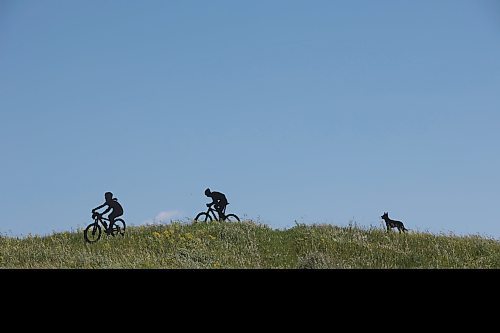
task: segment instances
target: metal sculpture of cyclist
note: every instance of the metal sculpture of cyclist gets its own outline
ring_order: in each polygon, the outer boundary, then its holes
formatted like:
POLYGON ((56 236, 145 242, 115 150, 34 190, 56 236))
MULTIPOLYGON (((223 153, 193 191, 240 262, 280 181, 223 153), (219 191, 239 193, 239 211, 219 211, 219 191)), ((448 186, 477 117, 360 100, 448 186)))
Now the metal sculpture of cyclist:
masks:
POLYGON ((233 222, 240 221, 239 217, 234 214, 226 214, 226 208, 228 204, 229 204, 225 195, 219 192, 211 191, 208 187, 205 191, 205 195, 212 198, 212 202, 206 205, 208 208, 206 212, 202 212, 198 213, 194 219, 194 223, 201 222, 210 222, 214 221, 227 222, 233 222))
POLYGON ((222 193, 215 191, 211 191, 208 187, 205 191, 205 195, 208 197, 212 198, 213 202, 206 205, 210 208, 213 205, 218 214, 219 220, 224 220, 226 207, 228 203, 226 196, 222 193))
POLYGON ((106 226, 106 224, 103 220, 103 223, 107 230, 114 230, 112 229, 114 221, 117 217, 124 215, 123 214, 123 209, 117 198, 113 198, 113 194, 110 192, 106 192, 105 195, 105 202, 101 205, 97 207, 92 210, 92 214, 98 212, 96 211, 106 206, 108 206, 108 208, 99 215, 103 215, 111 211, 108 216, 109 222, 109 226, 106 226))

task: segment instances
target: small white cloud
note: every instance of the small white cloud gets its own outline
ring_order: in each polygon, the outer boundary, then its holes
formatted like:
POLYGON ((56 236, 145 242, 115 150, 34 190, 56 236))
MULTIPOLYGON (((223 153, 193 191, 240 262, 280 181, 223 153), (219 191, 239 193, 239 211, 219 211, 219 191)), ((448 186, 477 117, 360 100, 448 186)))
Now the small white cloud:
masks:
POLYGON ((171 210, 173 211, 164 211, 157 214, 154 220, 160 223, 164 223, 163 222, 172 218, 180 215, 180 212, 176 210, 171 210))
POLYGON ((142 224, 156 224, 163 223, 173 218, 173 217, 180 216, 181 212, 177 210, 170 210, 168 211, 163 211, 159 213, 152 219, 144 221, 142 224))

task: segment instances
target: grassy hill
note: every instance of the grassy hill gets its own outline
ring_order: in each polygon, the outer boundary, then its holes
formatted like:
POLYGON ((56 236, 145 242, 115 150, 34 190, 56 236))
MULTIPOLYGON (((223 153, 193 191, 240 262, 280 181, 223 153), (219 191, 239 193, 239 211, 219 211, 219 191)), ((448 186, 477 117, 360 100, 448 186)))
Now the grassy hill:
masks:
POLYGON ((5 268, 500 268, 500 241, 474 236, 461 237, 450 235, 436 235, 425 233, 399 234, 395 232, 387 233, 381 229, 365 229, 354 226, 342 227, 327 225, 298 225, 286 230, 275 230, 265 225, 248 221, 239 223, 221 223, 217 222, 192 224, 177 222, 167 225, 152 225, 127 228, 126 237, 105 237, 95 244, 85 244, 82 231, 57 233, 49 236, 31 236, 20 238, 0 236, 0 267, 5 268))

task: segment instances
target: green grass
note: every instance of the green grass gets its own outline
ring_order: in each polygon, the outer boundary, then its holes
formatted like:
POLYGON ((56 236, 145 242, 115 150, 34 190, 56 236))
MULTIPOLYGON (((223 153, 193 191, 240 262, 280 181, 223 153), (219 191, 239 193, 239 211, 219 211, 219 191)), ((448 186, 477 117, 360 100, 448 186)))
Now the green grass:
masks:
POLYGON ((250 221, 236 223, 200 223, 194 224, 177 222, 167 225, 150 225, 127 228, 126 237, 104 237, 95 244, 84 243, 83 231, 56 233, 49 236, 31 236, 20 238, 0 236, 0 267, 5 268, 500 268, 500 241, 477 236, 438 235, 412 232, 407 234, 389 233, 381 229, 365 229, 354 226, 342 227, 327 225, 298 225, 286 230, 278 230, 250 221))

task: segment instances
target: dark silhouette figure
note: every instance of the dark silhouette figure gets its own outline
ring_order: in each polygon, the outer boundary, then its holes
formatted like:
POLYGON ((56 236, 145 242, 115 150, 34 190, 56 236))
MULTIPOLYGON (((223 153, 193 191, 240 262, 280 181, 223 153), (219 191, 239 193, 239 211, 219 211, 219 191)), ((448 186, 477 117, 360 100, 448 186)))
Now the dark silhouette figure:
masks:
POLYGON ((106 210, 99 214, 101 216, 111 211, 108 216, 109 222, 109 226, 106 225, 106 222, 102 221, 106 229, 106 232, 109 233, 108 231, 113 230, 113 225, 116 218, 123 215, 123 209, 117 198, 113 198, 113 194, 110 192, 105 192, 105 202, 101 205, 97 207, 92 210, 93 216, 100 209, 106 206, 109 206, 106 210))
POLYGON ((213 202, 206 205, 210 208, 213 205, 218 214, 219 220, 221 221, 225 219, 225 213, 226 207, 228 203, 226 196, 222 193, 214 191, 211 191, 208 187, 205 191, 205 195, 208 197, 212 198, 213 202))
POLYGON ((240 221, 239 217, 234 214, 226 214, 226 208, 228 204, 229 204, 225 195, 219 192, 211 191, 207 188, 205 191, 205 195, 212 198, 212 203, 206 204, 208 208, 206 212, 202 212, 198 213, 194 219, 195 222, 210 222, 216 220, 221 221, 231 222, 240 221))
POLYGON ((399 232, 399 233, 408 231, 409 230, 405 228, 403 224, 403 222, 390 219, 388 215, 388 212, 384 212, 384 213, 381 217, 385 222, 386 223, 387 231, 388 232, 393 228, 397 228, 399 232))
POLYGON ((97 212, 93 212, 92 217, 94 222, 88 225, 84 232, 84 238, 86 242, 91 243, 97 242, 101 237, 102 230, 100 224, 103 226, 107 235, 115 236, 119 235, 124 236, 126 228, 126 224, 124 220, 120 218, 115 219, 113 225, 108 230, 105 220, 109 221, 109 219, 105 218, 101 214, 97 212))

